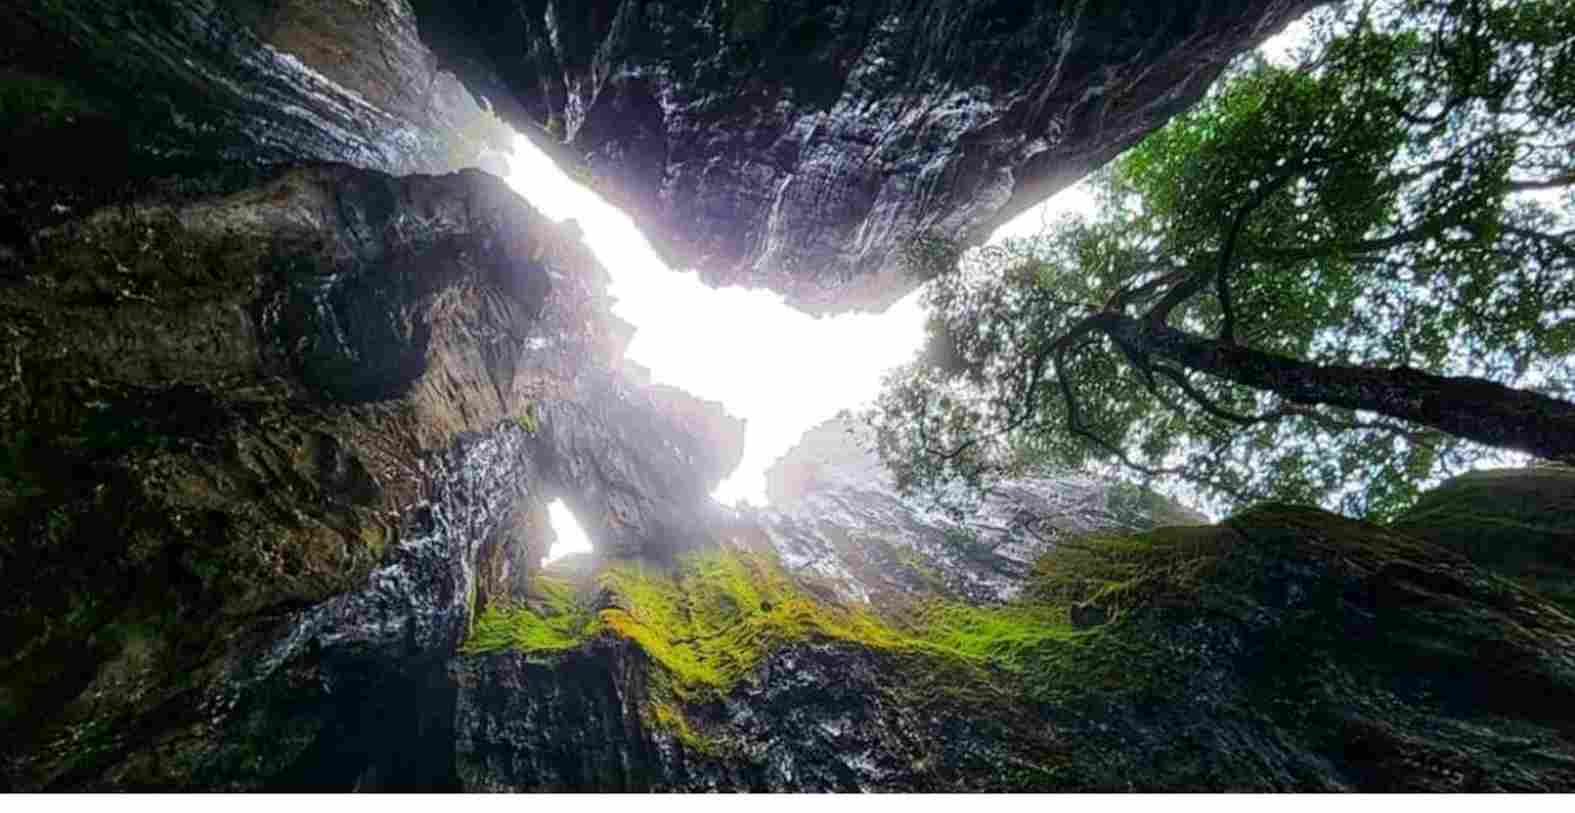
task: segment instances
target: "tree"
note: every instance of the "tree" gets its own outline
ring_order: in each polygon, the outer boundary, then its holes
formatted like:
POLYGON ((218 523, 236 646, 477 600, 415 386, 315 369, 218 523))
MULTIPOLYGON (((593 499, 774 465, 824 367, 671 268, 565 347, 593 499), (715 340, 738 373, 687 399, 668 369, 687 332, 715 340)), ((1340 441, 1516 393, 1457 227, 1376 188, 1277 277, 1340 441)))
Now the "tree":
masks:
POLYGON ((1410 503, 1420 486, 1500 448, 1575 463, 1575 403, 1569 402, 1575 325, 1575 10, 1569 0, 1390 0, 1342 8, 1320 23, 1299 64, 1284 68, 1255 57, 1236 67, 1200 105, 1153 134, 1097 177, 1098 211, 1062 221, 1040 238, 966 255, 941 240, 917 239, 908 259, 927 281, 929 345, 922 359, 891 376, 868 418, 881 456, 909 491, 960 481, 975 485, 1027 465, 1114 465, 1143 479, 1180 477, 1227 504, 1269 497, 1321 503, 1355 514, 1388 515, 1410 503))

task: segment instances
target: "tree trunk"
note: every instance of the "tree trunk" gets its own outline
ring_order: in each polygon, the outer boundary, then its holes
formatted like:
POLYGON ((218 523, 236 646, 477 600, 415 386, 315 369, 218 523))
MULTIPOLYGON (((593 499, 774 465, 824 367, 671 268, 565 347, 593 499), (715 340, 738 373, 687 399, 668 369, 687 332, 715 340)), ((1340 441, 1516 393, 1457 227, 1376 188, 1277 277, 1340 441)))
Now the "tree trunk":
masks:
POLYGON ((1320 365, 1207 338, 1108 311, 1092 318, 1091 326, 1126 346, 1197 372, 1274 393, 1291 402, 1365 410, 1430 427, 1483 444, 1523 451, 1544 458, 1575 464, 1575 404, 1478 378, 1437 376, 1409 368, 1376 368, 1320 365))

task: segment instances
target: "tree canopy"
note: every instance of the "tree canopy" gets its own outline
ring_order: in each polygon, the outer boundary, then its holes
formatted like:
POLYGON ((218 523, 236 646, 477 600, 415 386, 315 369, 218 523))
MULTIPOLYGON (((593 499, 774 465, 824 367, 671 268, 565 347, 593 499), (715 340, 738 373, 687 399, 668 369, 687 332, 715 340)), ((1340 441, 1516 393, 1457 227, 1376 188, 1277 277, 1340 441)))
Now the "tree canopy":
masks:
POLYGON ((892 375, 870 413, 878 451, 906 489, 930 490, 958 482, 978 485, 1028 466, 1114 467, 1142 480, 1179 478, 1226 505, 1267 498, 1319 503, 1358 515, 1386 516, 1411 503, 1420 487, 1501 449, 1575 463, 1575 387, 1575 8, 1569 0, 1382 0, 1340 7, 1320 20, 1296 64, 1277 66, 1256 55, 1233 67, 1204 101, 1143 141, 1094 178, 1098 209, 1061 221, 1038 238, 966 253, 940 239, 916 238, 909 253, 911 270, 926 279, 929 343, 922 359, 892 375))

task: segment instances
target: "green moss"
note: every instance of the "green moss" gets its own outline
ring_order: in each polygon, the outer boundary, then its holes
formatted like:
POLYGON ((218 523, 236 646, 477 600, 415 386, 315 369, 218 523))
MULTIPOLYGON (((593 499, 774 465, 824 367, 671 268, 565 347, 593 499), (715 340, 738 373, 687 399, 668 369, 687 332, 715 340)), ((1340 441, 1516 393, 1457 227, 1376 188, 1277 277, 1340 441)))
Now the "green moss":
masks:
POLYGON ((515 422, 526 432, 533 435, 539 431, 539 422, 534 413, 534 404, 527 402, 524 407, 520 415, 514 418, 515 422))
POLYGON ((601 586, 616 596, 619 606, 601 611, 601 621, 610 633, 636 642, 675 679, 675 688, 684 696, 708 690, 726 690, 751 671, 771 652, 784 644, 813 640, 853 641, 877 649, 903 645, 903 637, 866 611, 826 605, 805 592, 770 557, 731 550, 711 550, 684 555, 673 569, 638 563, 619 563, 601 576, 601 586))
POLYGON ((1116 687, 1142 691, 1148 684, 1127 674, 1143 648, 1119 616, 1095 630, 1076 630, 1069 619, 1073 604, 1092 601, 1124 606, 1155 599, 1160 583, 1179 590, 1196 580, 1200 565, 1199 541, 1182 529, 1169 529, 1137 539, 1098 539, 1064 547, 1044 560, 1027 599, 1007 606, 981 607, 939 601, 925 604, 903 618, 880 618, 866 608, 832 605, 809 594, 770 556, 723 548, 689 553, 670 566, 634 561, 614 563, 595 579, 595 591, 545 576, 536 577, 527 606, 488 610, 477 622, 464 651, 471 654, 508 649, 529 653, 552 653, 577 647, 600 634, 634 641, 660 668, 656 681, 660 702, 679 703, 704 700, 729 690, 779 648, 806 641, 844 643, 903 659, 922 679, 911 687, 914 692, 945 692, 970 696, 994 689, 1017 691, 1029 684, 1038 696, 1051 697, 1116 687), (598 590, 612 605, 592 614, 584 596, 598 590))
POLYGON ((476 654, 504 650, 512 650, 528 653, 556 652, 574 648, 584 643, 601 630, 587 599, 578 592, 572 583, 539 573, 531 582, 526 601, 521 605, 505 605, 490 607, 472 620, 471 634, 460 650, 465 654, 476 654))
POLYGON ((728 750, 724 741, 720 738, 703 733, 692 724, 680 706, 663 700, 656 700, 646 704, 642 711, 647 723, 652 727, 670 732, 687 751, 710 756, 724 756, 728 750))
POLYGON ((1575 531, 1568 519, 1575 516, 1575 470, 1558 467, 1537 468, 1473 472, 1453 479, 1422 496, 1416 505, 1393 524, 1394 529, 1457 551, 1476 564, 1503 575, 1559 605, 1575 618, 1575 531))

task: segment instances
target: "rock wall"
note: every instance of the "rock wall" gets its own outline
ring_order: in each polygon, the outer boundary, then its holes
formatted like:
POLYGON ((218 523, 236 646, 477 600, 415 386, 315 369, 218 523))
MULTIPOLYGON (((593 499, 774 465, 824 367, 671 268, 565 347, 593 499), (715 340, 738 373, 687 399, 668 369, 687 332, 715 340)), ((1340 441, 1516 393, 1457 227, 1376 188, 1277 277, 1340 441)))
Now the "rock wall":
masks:
POLYGON ((715 407, 630 379, 619 361, 628 330, 607 313, 606 278, 574 231, 550 225, 494 177, 479 172, 401 179, 335 164, 164 179, 109 207, 63 214, 27 235, 0 290, 3 450, 0 460, 0 575, 9 599, 0 611, 0 705, 6 786, 12 789, 174 787, 434 788, 452 780, 448 761, 423 751, 434 739, 411 732, 449 729, 453 693, 443 669, 477 611, 518 596, 552 541, 543 517, 546 500, 570 492, 594 532, 617 540, 624 553, 659 557, 696 540, 671 533, 672 517, 703 517, 712 489, 741 453, 741 426, 715 407), (631 483, 647 488, 633 504, 624 499, 631 483))
POLYGON ((1164 528, 1126 538, 1072 541, 1042 557, 1019 599, 994 608, 933 599, 882 616, 791 581, 766 558, 728 548, 696 554, 668 574, 612 570, 582 593, 601 621, 579 645, 469 653, 451 667, 458 683, 455 754, 461 786, 471 790, 1052 791, 1565 791, 1575 786, 1575 620, 1541 597, 1418 538, 1306 508, 1261 506, 1217 525, 1164 528))
POLYGON ((1024 476, 998 485, 962 514, 940 509, 930 498, 900 496, 891 475, 880 465, 866 432, 854 422, 834 418, 812 429, 765 474, 772 509, 747 513, 739 536, 758 549, 774 551, 790 570, 810 575, 834 589, 840 598, 886 606, 911 602, 921 596, 942 596, 978 603, 998 603, 1017 597, 1027 581, 1034 563, 1060 543, 1093 533, 1127 534, 1173 524, 1202 524, 1207 518, 1144 489, 1068 472, 1024 476))
POLYGON ((876 305, 896 295, 891 250, 918 228, 975 235, 1104 160, 1192 100, 1230 56, 1308 5, 1290 0, 1204 0, 1177 4, 940 2, 456 3, 296 0, 40 0, 11 9, 0 54, 0 590, 0 790, 1573 790, 1575 781, 1575 620, 1568 614, 1568 477, 1555 471, 1471 475, 1446 485, 1390 530, 1297 507, 1263 506, 1213 526, 1152 496, 1071 475, 1009 482, 960 520, 901 498, 838 426, 820 428, 773 473, 774 511, 726 512, 706 496, 741 457, 742 424, 620 360, 632 328, 609 315, 606 281, 574 226, 553 226, 485 172, 397 176, 478 162, 504 138, 433 54, 546 145, 634 212, 674 262, 702 266, 712 281, 772 285, 811 310, 876 305), (545 569, 547 501, 565 498, 599 546, 597 555, 545 569))
POLYGON ((996 227, 1107 161, 1198 98, 1228 61, 1316 3, 1305 0, 1191 0, 1161 3, 956 0, 710 0, 688 3, 534 0, 479 3, 418 0, 415 5, 423 37, 477 93, 511 100, 510 119, 565 162, 582 167, 597 191, 630 214, 671 266, 698 269, 707 282, 772 288, 811 312, 884 307, 913 286, 898 273, 897 248, 920 231, 980 241, 996 227))
POLYGON ((98 180, 220 165, 297 160, 337 161, 402 175, 480 166, 501 174, 511 137, 500 116, 632 216, 671 265, 697 268, 710 283, 770 287, 811 312, 884 307, 913 285, 899 273, 898 247, 921 231, 974 240, 1110 159, 1199 97, 1228 60, 1315 4, 1316 0, 1207 0, 1154 4, 915 0, 708 0, 697 3, 383 0, 37 0, 16 5, 0 38, 0 141, 6 160, 0 176, 51 174, 98 180))
POLYGON ((656 385, 620 357, 630 329, 609 316, 605 280, 573 226, 551 226, 495 178, 480 172, 402 179, 340 165, 308 165, 168 178, 106 207, 30 202, 54 219, 28 225, 0 288, 0 418, 7 429, 0 452, 0 764, 6 790, 162 789, 471 790, 976 790, 1035 789, 1566 790, 1575 784, 1575 619, 1535 591, 1561 586, 1524 562, 1557 559, 1562 524, 1523 517, 1568 502, 1569 479, 1553 472, 1470 477, 1431 496, 1396 532, 1306 509, 1267 505, 1209 527, 1185 510, 1081 477, 1040 477, 1008 484, 961 521, 900 498, 838 425, 821 426, 772 473, 776 510, 727 512, 705 496, 740 457, 741 426, 716 407, 656 385), (1476 527, 1542 529, 1515 561, 1448 551, 1464 518, 1433 522, 1464 493, 1476 527), (598 556, 544 570, 546 501, 567 498, 599 544, 598 556))
POLYGON ((337 161, 398 174, 450 171, 483 164, 501 173, 501 156, 511 150, 510 133, 447 72, 418 38, 416 22, 407 0, 42 0, 8 5, 6 30, 0 32, 0 108, 5 175, 40 172, 103 179, 216 163, 303 160, 337 161))

